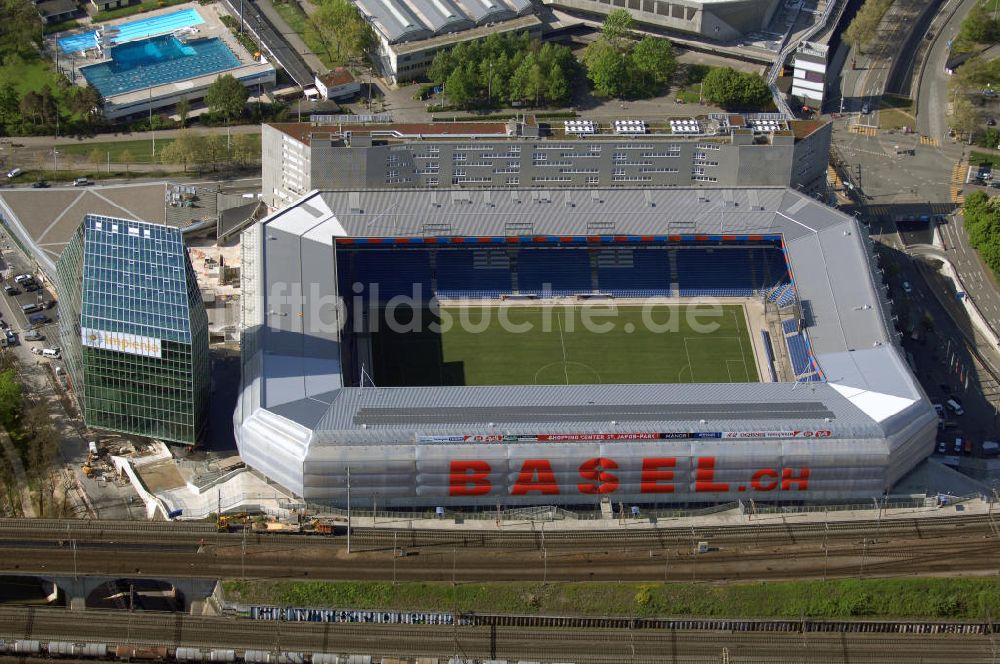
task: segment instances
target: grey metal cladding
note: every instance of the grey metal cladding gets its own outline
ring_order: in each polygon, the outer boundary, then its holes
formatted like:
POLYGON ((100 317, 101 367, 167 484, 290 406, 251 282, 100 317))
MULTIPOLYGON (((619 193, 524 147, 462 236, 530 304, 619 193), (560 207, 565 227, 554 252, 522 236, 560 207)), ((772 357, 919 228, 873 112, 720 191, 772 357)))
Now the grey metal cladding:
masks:
POLYGON ((457 5, 450 0, 404 0, 407 4, 422 21, 432 29, 435 34, 442 34, 448 32, 454 32, 474 27, 474 22, 461 11, 457 5))
POLYGON ((455 0, 455 3, 461 8, 464 13, 479 25, 507 20, 516 17, 516 12, 509 7, 501 0, 455 0))
POLYGON ((397 0, 355 0, 362 12, 371 18, 390 43, 425 39, 433 36, 433 31, 429 26, 424 24, 406 4, 397 0))

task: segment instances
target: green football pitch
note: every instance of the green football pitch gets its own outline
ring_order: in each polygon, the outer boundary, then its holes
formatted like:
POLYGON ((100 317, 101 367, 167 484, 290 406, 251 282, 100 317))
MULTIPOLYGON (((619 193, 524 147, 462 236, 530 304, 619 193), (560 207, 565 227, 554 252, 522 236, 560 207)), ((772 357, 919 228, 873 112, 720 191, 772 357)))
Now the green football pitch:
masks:
POLYGON ((742 306, 679 305, 619 306, 577 304, 546 307, 517 305, 502 306, 442 307, 438 316, 426 309, 419 311, 419 324, 413 324, 412 311, 396 309, 391 318, 410 328, 392 330, 383 311, 379 330, 372 334, 373 379, 378 386, 614 384, 758 382, 759 376, 742 306))

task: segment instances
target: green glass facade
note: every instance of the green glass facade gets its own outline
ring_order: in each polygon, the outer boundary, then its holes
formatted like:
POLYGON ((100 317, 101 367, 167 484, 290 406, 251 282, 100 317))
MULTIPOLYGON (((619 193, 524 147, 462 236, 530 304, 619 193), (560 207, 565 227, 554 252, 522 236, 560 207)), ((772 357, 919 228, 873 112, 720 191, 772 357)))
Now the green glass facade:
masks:
POLYGON ((61 297, 60 336, 67 369, 88 426, 187 444, 197 443, 206 423, 209 380, 208 327, 205 309, 179 228, 93 215, 87 215, 56 264, 61 297))

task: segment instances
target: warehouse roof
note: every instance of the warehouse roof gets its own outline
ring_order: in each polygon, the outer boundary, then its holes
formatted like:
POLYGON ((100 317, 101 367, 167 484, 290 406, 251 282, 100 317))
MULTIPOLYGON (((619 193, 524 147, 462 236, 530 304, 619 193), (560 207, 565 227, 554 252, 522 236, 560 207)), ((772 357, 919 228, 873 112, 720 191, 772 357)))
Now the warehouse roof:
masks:
POLYGON ((425 39, 435 36, 511 19, 517 16, 531 12, 531 0, 357 0, 357 4, 361 10, 388 42, 393 43, 425 39))
POLYGON ((310 429, 336 431, 338 441, 398 438, 400 431, 459 431, 490 422, 516 432, 536 429, 588 431, 606 428, 613 411, 624 425, 654 430, 703 431, 767 426, 818 426, 835 422, 839 431, 867 437, 882 429, 904 426, 905 412, 924 397, 901 356, 888 322, 887 305, 870 263, 871 242, 854 219, 793 190, 776 187, 717 189, 458 190, 315 192, 265 220, 264 294, 280 283, 322 284, 335 282, 330 249, 335 242, 406 238, 410 243, 446 237, 661 235, 676 239, 722 236, 732 241, 759 236, 783 241, 806 321, 811 345, 827 382, 708 385, 634 385, 372 388, 343 388, 337 336, 313 335, 310 320, 281 300, 263 300, 261 310, 269 312, 259 353, 248 379, 257 384, 261 407, 310 429), (573 409, 583 403, 592 403, 586 413, 573 409))

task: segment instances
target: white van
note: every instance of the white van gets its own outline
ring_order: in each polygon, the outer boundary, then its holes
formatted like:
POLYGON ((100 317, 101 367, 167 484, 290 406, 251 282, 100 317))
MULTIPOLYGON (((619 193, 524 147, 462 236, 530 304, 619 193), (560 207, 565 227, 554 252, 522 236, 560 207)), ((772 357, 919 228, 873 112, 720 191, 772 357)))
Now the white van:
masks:
POLYGON ((12 179, 18 177, 23 172, 21 168, 15 168, 9 171, 8 171, 6 175, 8 179, 12 179))
POLYGON ((953 399, 949 399, 945 402, 946 406, 957 416, 960 416, 964 414, 964 410, 960 404, 953 399))
POLYGON ((50 358, 60 358, 60 348, 46 348, 42 350, 42 356, 50 358))

